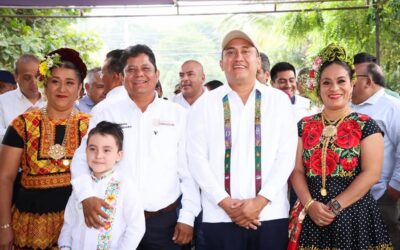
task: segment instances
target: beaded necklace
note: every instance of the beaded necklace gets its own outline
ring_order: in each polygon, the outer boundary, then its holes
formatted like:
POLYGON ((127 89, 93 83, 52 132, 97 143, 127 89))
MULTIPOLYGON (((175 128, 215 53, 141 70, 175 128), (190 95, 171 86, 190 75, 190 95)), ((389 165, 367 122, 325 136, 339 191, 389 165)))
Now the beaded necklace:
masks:
MULTIPOLYGON (((231 189, 230 180, 231 174, 230 170, 231 162, 232 135, 231 126, 231 114, 229 102, 228 95, 225 95, 223 99, 224 119, 225 153, 225 168, 224 166, 225 188, 226 192, 230 195, 231 189)), ((255 147, 255 186, 256 193, 257 195, 261 188, 261 181, 262 177, 261 172, 261 94, 259 90, 256 90, 255 103, 255 116, 254 125, 255 147)))
POLYGON ((326 158, 327 150, 329 142, 333 143, 336 139, 337 135, 337 129, 340 124, 344 121, 345 117, 349 114, 349 110, 347 108, 343 111, 343 115, 336 120, 335 121, 331 121, 326 118, 326 113, 324 109, 322 113, 321 114, 321 121, 323 125, 323 131, 321 137, 321 139, 323 143, 321 159, 322 169, 322 186, 320 192, 322 196, 326 196, 328 192, 327 193, 326 184, 326 158), (329 124, 326 127, 325 122, 329 124))
MULTIPOLYGON (((55 136, 52 135, 50 127, 50 122, 48 116, 47 107, 45 107, 41 109, 41 111, 45 128, 46 126, 48 140, 50 145, 48 153, 49 157, 55 160, 59 160, 66 157, 66 145, 68 140, 69 134, 70 124, 72 119, 75 115, 76 111, 75 109, 72 110, 68 118, 62 144, 57 144, 51 139, 55 140, 55 136)), ((70 161, 64 158, 62 162, 64 166, 68 166, 70 165, 70 161)))

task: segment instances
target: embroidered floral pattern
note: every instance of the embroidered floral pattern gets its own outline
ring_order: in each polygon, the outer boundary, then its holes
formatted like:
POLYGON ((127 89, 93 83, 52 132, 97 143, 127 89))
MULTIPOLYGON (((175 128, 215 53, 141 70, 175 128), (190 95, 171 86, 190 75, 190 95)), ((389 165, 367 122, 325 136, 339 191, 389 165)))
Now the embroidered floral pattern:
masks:
POLYGON ((100 228, 99 231, 98 239, 97 250, 105 250, 110 249, 111 245, 112 235, 112 226, 115 214, 115 210, 117 201, 118 194, 120 190, 120 182, 116 180, 113 178, 111 178, 107 186, 105 194, 105 200, 111 207, 112 208, 108 209, 102 207, 102 210, 109 216, 107 220, 103 220, 104 224, 104 227, 100 228))
MULTIPOLYGON (((360 145, 362 134, 362 129, 365 123, 369 118, 368 116, 352 113, 338 126, 337 138, 328 145, 326 165, 327 166, 326 173, 327 175, 336 176, 355 176, 354 172, 359 164, 358 157, 360 157, 360 145)), ((321 175, 321 163, 322 145, 321 140, 323 127, 320 114, 316 114, 316 115, 304 118, 301 123, 303 147, 304 147, 303 162, 308 176, 312 176, 321 175)))

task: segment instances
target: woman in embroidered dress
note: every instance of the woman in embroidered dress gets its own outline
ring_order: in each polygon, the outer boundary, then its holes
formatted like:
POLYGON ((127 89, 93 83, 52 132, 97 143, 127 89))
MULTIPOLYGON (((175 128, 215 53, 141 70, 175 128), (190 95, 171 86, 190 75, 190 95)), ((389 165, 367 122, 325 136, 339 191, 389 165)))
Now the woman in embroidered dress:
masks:
POLYGON ((74 107, 86 75, 86 66, 76 51, 66 48, 62 48, 49 53, 39 67, 39 80, 43 82, 48 102, 46 108, 30 111, 22 114, 13 121, 7 131, 0 148, 0 249, 10 249, 11 245, 16 249, 57 249, 57 241, 63 222, 64 209, 72 189, 71 186, 70 163, 73 155, 88 127, 89 118, 87 114, 78 112, 74 107), (12 186, 19 167, 22 169, 21 188, 15 205, 11 208, 12 186))
POLYGON ((323 111, 315 115, 303 118, 298 124, 299 138, 295 169, 291 176, 293 186, 306 212, 298 244, 299 249, 392 249, 392 245, 376 203, 370 194, 369 189, 379 180, 383 157, 383 138, 382 133, 375 121, 368 116, 352 112, 349 106, 353 85, 352 79, 353 75, 352 60, 341 47, 332 44, 321 51, 314 63, 310 76, 316 78, 316 90, 324 105, 323 111))

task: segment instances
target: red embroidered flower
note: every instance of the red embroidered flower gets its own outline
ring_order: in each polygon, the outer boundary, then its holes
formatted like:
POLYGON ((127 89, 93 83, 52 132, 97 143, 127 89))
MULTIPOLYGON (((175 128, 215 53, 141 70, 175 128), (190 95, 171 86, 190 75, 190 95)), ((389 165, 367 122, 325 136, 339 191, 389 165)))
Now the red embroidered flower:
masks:
POLYGON ((316 115, 309 115, 311 116, 307 116, 303 118, 304 123, 306 121, 312 120, 310 119, 312 118, 316 115))
POLYGON ((337 137, 335 144, 340 147, 348 149, 348 148, 352 148, 358 146, 360 142, 362 134, 360 126, 356 121, 352 120, 347 120, 340 124, 338 128, 337 137))
POLYGON ((343 168, 343 169, 347 171, 351 171, 356 167, 358 163, 358 158, 356 157, 354 157, 350 159, 348 158, 344 158, 340 159, 340 164, 343 168))
POLYGON ((303 144, 304 149, 310 149, 312 148, 319 143, 320 138, 323 128, 323 124, 319 121, 308 121, 304 127, 302 136, 303 144))
POLYGON ((303 161, 305 168, 306 166, 306 171, 309 171, 310 169, 310 159, 304 159, 304 163, 303 161))
MULTIPOLYGON (((321 175, 322 173, 322 149, 316 149, 313 153, 310 158, 310 167, 312 170, 314 174, 321 175)), ((329 175, 333 173, 336 168, 337 163, 339 162, 339 158, 338 154, 333 151, 329 149, 327 149, 326 162, 326 175, 329 175)))
POLYGON ((367 121, 369 118, 369 116, 362 114, 358 114, 360 120, 363 121, 367 121))

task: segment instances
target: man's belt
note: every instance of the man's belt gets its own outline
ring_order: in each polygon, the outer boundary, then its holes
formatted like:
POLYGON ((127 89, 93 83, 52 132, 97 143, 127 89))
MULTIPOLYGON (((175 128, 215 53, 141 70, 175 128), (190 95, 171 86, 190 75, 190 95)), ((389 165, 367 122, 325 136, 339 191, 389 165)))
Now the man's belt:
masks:
POLYGON ((161 209, 157 211, 150 212, 148 211, 144 211, 145 217, 145 219, 148 219, 160 216, 166 213, 172 212, 173 211, 177 208, 179 204, 178 200, 174 202, 166 207, 161 209))

